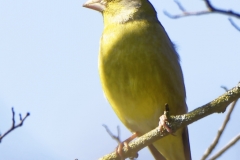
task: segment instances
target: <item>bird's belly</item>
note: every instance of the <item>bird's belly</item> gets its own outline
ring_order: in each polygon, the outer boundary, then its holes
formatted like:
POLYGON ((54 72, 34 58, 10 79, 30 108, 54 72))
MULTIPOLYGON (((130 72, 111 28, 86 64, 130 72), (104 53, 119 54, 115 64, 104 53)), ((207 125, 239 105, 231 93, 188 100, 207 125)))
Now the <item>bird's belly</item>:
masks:
POLYGON ((164 79, 165 75, 161 70, 156 62, 147 60, 146 59, 131 61, 133 60, 129 59, 130 63, 126 62, 128 60, 121 60, 121 57, 115 64, 113 60, 109 64, 105 64, 106 67, 100 67, 100 75, 103 88, 106 97, 110 103, 112 107, 122 122, 132 131, 136 131, 144 133, 158 126, 158 120, 160 115, 163 114, 165 104, 171 99, 168 93, 172 91, 168 91, 166 82, 164 79))

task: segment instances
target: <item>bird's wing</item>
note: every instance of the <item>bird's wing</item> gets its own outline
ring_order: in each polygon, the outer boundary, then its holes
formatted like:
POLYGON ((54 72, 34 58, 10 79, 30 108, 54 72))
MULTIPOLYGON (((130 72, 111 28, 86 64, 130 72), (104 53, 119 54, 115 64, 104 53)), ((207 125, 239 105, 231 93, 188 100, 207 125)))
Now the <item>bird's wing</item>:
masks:
POLYGON ((183 129, 182 138, 184 146, 184 149, 186 160, 191 160, 191 155, 190 146, 189 139, 188 128, 186 127, 183 129))

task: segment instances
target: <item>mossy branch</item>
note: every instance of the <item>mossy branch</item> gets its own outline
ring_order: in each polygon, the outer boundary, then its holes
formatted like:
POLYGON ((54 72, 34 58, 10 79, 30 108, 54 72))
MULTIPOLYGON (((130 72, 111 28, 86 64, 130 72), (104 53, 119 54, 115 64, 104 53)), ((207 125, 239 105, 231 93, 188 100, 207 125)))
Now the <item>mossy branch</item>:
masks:
MULTIPOLYGON (((184 127, 205 117, 214 113, 223 113, 228 105, 239 98, 240 98, 240 83, 238 83, 238 85, 226 92, 222 95, 214 100, 190 112, 186 114, 174 116, 170 116, 169 125, 173 132, 177 131, 179 129, 184 127)), ((123 147, 123 158, 132 157, 137 152, 150 144, 151 144, 157 140, 168 135, 169 134, 166 130, 160 131, 158 127, 153 130, 140 137, 133 141, 129 143, 129 147, 123 147)), ((114 152, 113 152, 109 154, 104 156, 99 160, 121 160, 121 158, 114 152)), ((170 113, 171 111, 171 105, 170 107, 170 113)))

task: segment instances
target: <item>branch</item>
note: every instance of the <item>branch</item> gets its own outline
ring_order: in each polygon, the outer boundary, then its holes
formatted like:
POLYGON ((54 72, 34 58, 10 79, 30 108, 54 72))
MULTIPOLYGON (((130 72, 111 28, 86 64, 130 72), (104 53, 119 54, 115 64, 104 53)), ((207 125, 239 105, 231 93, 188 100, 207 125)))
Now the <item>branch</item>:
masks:
POLYGON ((226 126, 230 119, 231 114, 235 106, 236 106, 237 101, 238 100, 234 101, 230 107, 225 119, 221 127, 218 132, 216 137, 213 142, 206 151, 201 159, 201 160, 205 160, 212 152, 214 148, 215 148, 218 143, 221 136, 226 127, 226 126))
POLYGON ((2 135, 0 133, 0 144, 2 140, 2 139, 11 132, 15 129, 22 126, 25 120, 29 115, 30 117, 30 115, 29 111, 22 120, 22 117, 20 113, 19 115, 20 119, 20 123, 16 125, 15 124, 15 114, 13 106, 12 108, 12 124, 11 128, 2 135))
MULTIPOLYGON (((216 113, 221 113, 225 111, 227 106, 232 102, 240 98, 240 82, 239 84, 216 99, 203 106, 196 109, 186 114, 174 116, 170 116, 170 118, 169 122, 171 122, 169 125, 173 132, 178 131, 176 130, 184 127, 211 114, 216 113)), ((153 130, 149 132, 135 140, 131 142, 130 142, 128 147, 123 147, 123 152, 122 150, 123 158, 125 158, 129 157, 143 148, 151 144, 157 140, 168 135, 169 134, 166 130, 160 131, 158 127, 153 130)), ((105 157, 100 158, 100 160, 120 160, 122 159, 118 156, 117 156, 115 152, 113 152, 109 154, 104 156, 105 157)))
POLYGON ((224 147, 220 150, 217 154, 210 158, 210 160, 214 160, 218 158, 220 156, 227 150, 231 147, 238 141, 240 140, 240 134, 239 134, 234 138, 224 147))
MULTIPOLYGON (((176 0, 174 0, 174 1, 182 12, 182 14, 172 15, 166 11, 163 11, 165 15, 169 17, 170 18, 175 19, 183 17, 192 16, 204 15, 205 14, 217 13, 230 16, 233 17, 239 18, 240 20, 240 13, 235 12, 231 10, 226 10, 218 9, 212 5, 210 1, 208 0, 203 0, 205 3, 208 9, 206 10, 201 11, 191 12, 186 11, 180 2, 176 0)), ((240 27, 235 24, 232 20, 232 19, 229 18, 229 20, 232 26, 233 26, 239 31, 240 31, 240 27)))
POLYGON ((240 14, 235 12, 231 10, 226 10, 218 9, 212 5, 210 1, 208 0, 204 0, 204 1, 206 4, 209 10, 209 11, 222 14, 232 16, 238 18, 240 18, 240 14))
POLYGON ((203 0, 205 3, 208 9, 203 11, 191 12, 186 11, 180 2, 176 0, 174 0, 174 1, 182 12, 183 12, 182 14, 174 15, 169 14, 167 11, 164 11, 164 14, 170 18, 174 18, 173 19, 189 16, 193 16, 207 14, 214 13, 218 13, 231 16, 233 17, 240 18, 240 14, 231 10, 226 10, 218 9, 212 5, 210 1, 208 0, 203 0))

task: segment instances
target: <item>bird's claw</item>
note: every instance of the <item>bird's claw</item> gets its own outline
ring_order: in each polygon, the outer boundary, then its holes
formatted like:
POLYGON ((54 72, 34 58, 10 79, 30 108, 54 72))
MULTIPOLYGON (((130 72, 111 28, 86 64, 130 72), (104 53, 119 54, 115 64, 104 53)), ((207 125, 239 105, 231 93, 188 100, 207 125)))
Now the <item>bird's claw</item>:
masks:
MULTIPOLYGON (((126 147, 128 150, 129 148, 129 147, 128 143, 137 137, 137 133, 135 132, 133 135, 124 141, 120 143, 119 144, 116 149, 116 154, 120 156, 121 158, 121 160, 124 160, 123 152, 123 148, 126 147)), ((136 158, 138 155, 138 153, 137 153, 132 156, 134 158, 136 158)))
POLYGON ((162 131, 164 127, 167 131, 167 132, 172 133, 172 131, 170 127, 169 128, 167 124, 165 123, 169 122, 166 120, 168 120, 166 115, 165 114, 161 116, 160 115, 159 122, 159 127, 160 131, 162 131))
POLYGON ((175 136, 172 131, 172 129, 166 124, 170 122, 168 122, 169 112, 169 107, 167 103, 165 105, 165 110, 163 115, 159 117, 159 127, 160 131, 164 131, 162 130, 164 129, 168 130, 166 131, 173 135, 175 136))

